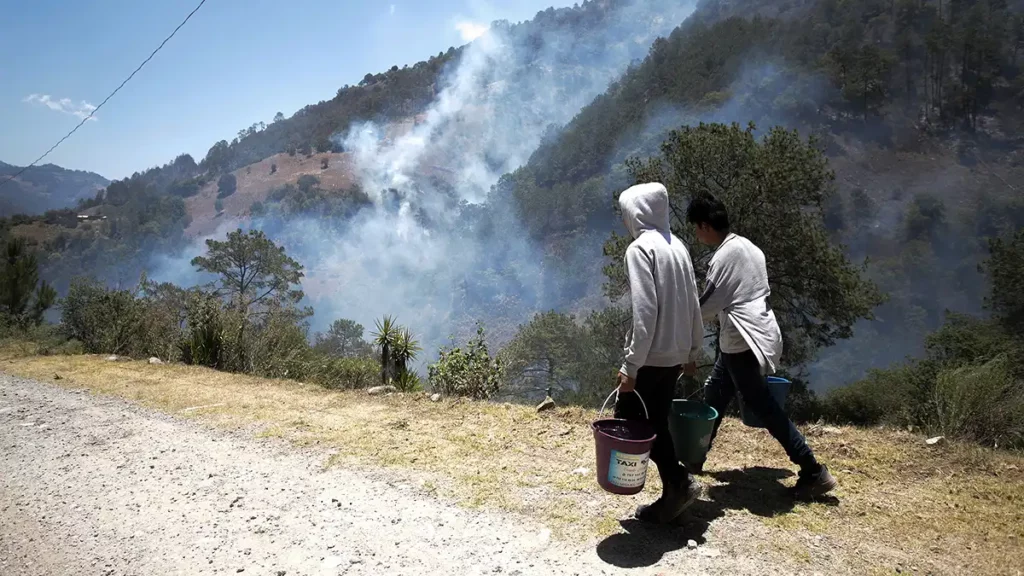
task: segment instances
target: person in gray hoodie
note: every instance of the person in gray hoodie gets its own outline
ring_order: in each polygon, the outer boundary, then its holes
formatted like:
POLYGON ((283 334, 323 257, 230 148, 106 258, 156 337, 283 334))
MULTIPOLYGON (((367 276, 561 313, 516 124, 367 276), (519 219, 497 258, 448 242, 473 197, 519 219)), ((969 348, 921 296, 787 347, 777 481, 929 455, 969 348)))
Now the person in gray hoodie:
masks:
MULTIPOLYGON (((836 488, 837 482, 826 467, 818 462, 804 438, 767 389, 765 375, 776 371, 783 349, 782 334, 770 302, 770 289, 765 254, 747 238, 731 233, 727 209, 722 202, 705 193, 693 199, 687 209, 687 221, 694 226, 697 239, 715 249, 709 265, 705 290, 700 297, 701 314, 708 319, 718 317, 720 328, 718 357, 704 389, 706 402, 719 412, 710 441, 715 439, 725 412, 737 392, 742 398, 745 408, 752 410, 764 423, 769 432, 782 446, 793 463, 800 467, 798 479, 792 491, 795 496, 804 499, 822 496, 836 488)), ((688 470, 697 474, 703 473, 703 462, 686 463, 688 470)))
POLYGON ((701 486, 678 461, 668 427, 668 420, 677 378, 685 370, 692 373, 701 347, 704 333, 693 266, 687 245, 671 233, 668 192, 660 182, 632 186, 620 195, 619 204, 624 222, 633 239, 625 253, 625 265, 632 305, 632 326, 626 335, 625 358, 618 377, 619 396, 615 412, 617 419, 648 419, 657 434, 650 456, 657 466, 663 485, 663 495, 653 504, 640 507, 635 514, 639 520, 660 523, 673 522, 700 495, 701 486))

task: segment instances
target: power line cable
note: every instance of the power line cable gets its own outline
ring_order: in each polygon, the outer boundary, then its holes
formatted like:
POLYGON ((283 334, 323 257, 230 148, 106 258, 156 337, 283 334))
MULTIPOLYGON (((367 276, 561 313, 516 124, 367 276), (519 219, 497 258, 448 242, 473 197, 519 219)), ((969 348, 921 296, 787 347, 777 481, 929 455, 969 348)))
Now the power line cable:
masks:
POLYGON ((71 136, 88 121, 92 118, 97 111, 101 108, 143 68, 164 46, 191 18, 201 7, 205 4, 206 0, 201 0, 198 4, 185 18, 135 70, 109 95, 97 106, 77 125, 67 134, 37 159, 0 183, 0 189, 9 182, 16 178, 45 158, 61 144, 71 136))

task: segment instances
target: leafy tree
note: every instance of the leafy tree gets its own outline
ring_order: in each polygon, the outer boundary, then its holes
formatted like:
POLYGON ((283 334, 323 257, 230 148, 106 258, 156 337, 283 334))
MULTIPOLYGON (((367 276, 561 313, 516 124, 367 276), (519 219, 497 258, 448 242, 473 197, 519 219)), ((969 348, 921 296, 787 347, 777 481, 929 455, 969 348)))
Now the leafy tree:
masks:
POLYGON ((250 367, 256 359, 247 354, 247 330, 256 322, 266 323, 275 318, 291 318, 293 322, 309 315, 309 311, 297 309, 304 295, 298 286, 304 275, 302 265, 288 256, 283 247, 278 246, 259 230, 244 231, 240 229, 228 234, 225 241, 207 240, 207 255, 193 258, 192 263, 198 270, 218 276, 210 285, 215 294, 222 298, 234 316, 237 327, 234 335, 237 348, 236 356, 237 366, 244 370, 250 367))
POLYGON ((573 395, 579 385, 579 363, 587 361, 583 354, 585 335, 584 330, 571 315, 552 312, 538 314, 527 324, 520 327, 514 339, 501 351, 500 356, 505 361, 505 374, 508 381, 507 391, 514 390, 520 394, 535 391, 549 391, 555 397, 555 391, 563 398, 573 395))
POLYGON ((188 314, 188 303, 191 294, 198 291, 185 289, 171 283, 162 283, 151 281, 144 272, 136 289, 135 295, 144 311, 139 339, 132 349, 133 354, 158 357, 169 360, 177 360, 181 354, 180 342, 186 326, 188 314))
POLYGON ((324 171, 325 170, 329 167, 329 158, 326 157, 322 159, 321 163, 321 167, 324 171))
POLYGON ((283 121, 285 118, 282 112, 278 111, 273 118, 273 122, 276 123, 283 121))
POLYGON ((188 153, 177 156, 171 165, 178 174, 185 175, 193 175, 198 171, 198 166, 192 156, 188 153))
POLYGON ((218 181, 218 198, 222 198, 227 197, 235 193, 237 189, 237 178, 232 174, 228 173, 221 176, 218 181))
POLYGON ((208 152, 202 163, 203 168, 215 174, 228 170, 233 156, 230 146, 226 141, 222 140, 212 146, 208 152))
MULTIPOLYGON (((838 246, 831 244, 823 224, 823 204, 833 192, 833 175, 815 141, 803 141, 795 131, 774 128, 758 140, 754 126, 703 124, 672 131, 662 146, 662 156, 644 160, 633 158, 626 163, 636 182, 661 181, 669 188, 673 232, 689 244, 699 281, 703 286, 710 249, 700 244, 685 221, 685 210, 690 199, 699 194, 712 193, 728 206, 732 231, 749 238, 765 252, 772 291, 771 303, 781 325, 786 343, 784 361, 791 366, 799 366, 814 358, 815 351, 852 335, 852 327, 859 319, 871 317, 873 309, 884 300, 875 285, 861 276, 861 270, 851 264, 838 246)), ((606 268, 608 293, 614 300, 627 291, 621 260, 630 239, 614 235, 605 248, 613 262, 606 268)))
POLYGON ((276 163, 272 163, 271 166, 270 174, 272 175, 276 173, 277 171, 277 165, 276 163))
POLYGON ((200 189, 200 184, 198 180, 191 178, 190 179, 177 181, 171 184, 168 189, 168 193, 174 195, 184 198, 192 197, 199 193, 200 189))
POLYGON ((320 179, 312 175, 307 174, 300 177, 297 182, 297 186, 302 192, 307 193, 311 192, 312 190, 320 185, 320 179))
POLYGON ((325 153, 331 151, 333 146, 329 140, 325 138, 317 141, 316 146, 316 151, 319 153, 325 153))
POLYGON ((38 262, 35 253, 27 251, 25 238, 12 238, 7 241, 5 258, 0 274, 0 316, 22 329, 41 324, 46 311, 54 305, 57 297, 56 291, 45 281, 40 282, 38 262))
POLYGON ((865 122, 870 114, 877 114, 886 103, 888 95, 890 74, 892 65, 890 57, 876 46, 868 45, 852 51, 847 51, 837 46, 829 56, 833 62, 836 78, 843 92, 844 97, 859 109, 865 122))
POLYGON ((335 320, 326 333, 316 335, 314 349, 319 352, 333 356, 347 358, 366 357, 372 352, 371 346, 363 339, 364 333, 364 327, 354 321, 346 319, 335 320))
POLYGON ((605 397, 614 384, 615 375, 622 360, 623 338, 629 324, 629 312, 618 306, 591 313, 582 324, 571 315, 549 312, 536 315, 528 324, 521 326, 513 339, 499 354, 503 368, 503 390, 508 394, 528 398, 540 391, 550 394, 559 401, 593 406, 605 397))
POLYGON ((919 194, 914 197, 905 217, 905 236, 908 241, 918 240, 931 241, 938 239, 946 225, 946 210, 942 201, 934 196, 925 194, 919 194))
POLYGON ((67 295, 61 302, 61 328, 67 337, 82 342, 86 351, 92 353, 130 354, 141 339, 145 311, 141 301, 137 298, 135 292, 127 290, 108 290, 93 279, 77 278, 72 281, 67 295))

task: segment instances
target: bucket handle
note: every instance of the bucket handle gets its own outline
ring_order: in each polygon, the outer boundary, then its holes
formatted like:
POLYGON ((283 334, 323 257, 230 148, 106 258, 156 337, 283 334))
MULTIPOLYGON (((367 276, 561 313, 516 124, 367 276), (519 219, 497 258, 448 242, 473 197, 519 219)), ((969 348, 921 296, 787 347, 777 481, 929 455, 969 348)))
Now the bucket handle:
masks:
MULTIPOLYGON (((620 387, 616 387, 606 399, 600 410, 599 414, 599 418, 601 418, 609 402, 614 395, 617 403, 618 401, 620 387)), ((640 400, 642 406, 644 410, 646 419, 650 419, 648 410, 644 401, 641 395, 634 389, 633 393, 637 395, 640 400)))

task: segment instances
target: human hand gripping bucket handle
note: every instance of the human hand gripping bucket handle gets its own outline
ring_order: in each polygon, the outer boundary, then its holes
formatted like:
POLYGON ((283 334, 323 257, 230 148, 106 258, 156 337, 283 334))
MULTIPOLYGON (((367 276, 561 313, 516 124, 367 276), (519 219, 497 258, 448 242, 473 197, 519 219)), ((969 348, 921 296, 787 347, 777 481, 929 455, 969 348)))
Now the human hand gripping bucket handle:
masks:
POLYGON ((644 487, 651 448, 656 437, 649 423, 649 412, 641 395, 637 394, 648 420, 605 419, 603 416, 608 404, 614 396, 617 402, 620 389, 616 388, 607 398, 601 408, 598 419, 592 426, 595 441, 597 464, 597 479, 600 486, 608 492, 623 495, 632 495, 641 491, 644 487))
MULTIPOLYGON (((606 399, 599 413, 599 420, 602 418, 609 401, 614 397, 617 404, 621 387, 616 387, 609 395, 606 399)), ((645 418, 649 420, 649 413, 642 397, 636 390, 631 391, 638 397, 644 410, 645 418)))

